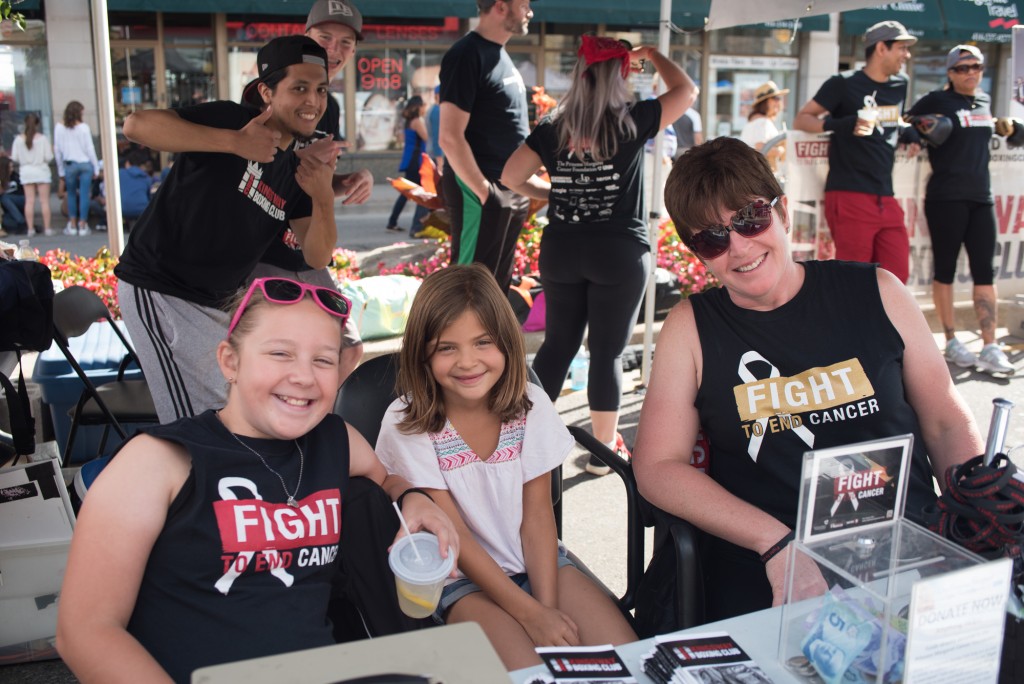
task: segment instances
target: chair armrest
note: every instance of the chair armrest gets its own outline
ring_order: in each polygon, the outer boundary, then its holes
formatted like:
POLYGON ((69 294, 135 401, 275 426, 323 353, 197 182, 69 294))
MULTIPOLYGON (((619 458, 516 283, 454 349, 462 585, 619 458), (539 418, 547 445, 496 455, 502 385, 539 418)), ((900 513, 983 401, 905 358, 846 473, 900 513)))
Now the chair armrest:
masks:
POLYGON ((692 524, 660 509, 654 509, 654 545, 657 549, 661 543, 671 543, 675 553, 676 583, 676 601, 675 612, 679 622, 678 629, 685 629, 706 623, 705 614, 703 577, 700 559, 701 537, 704 533, 692 524))
POLYGON ((646 505, 639 493, 631 464, 623 459, 581 427, 568 425, 568 429, 578 444, 611 468, 622 479, 625 489, 627 504, 627 585, 624 594, 618 599, 621 606, 626 610, 631 610, 635 605, 638 586, 644 570, 644 516, 643 511, 646 505))

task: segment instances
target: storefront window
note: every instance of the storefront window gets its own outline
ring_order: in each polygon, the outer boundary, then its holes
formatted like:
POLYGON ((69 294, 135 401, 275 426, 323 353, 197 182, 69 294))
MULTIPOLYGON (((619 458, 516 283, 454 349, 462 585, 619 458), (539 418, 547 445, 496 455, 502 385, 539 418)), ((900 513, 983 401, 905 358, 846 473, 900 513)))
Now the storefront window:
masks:
POLYGON ((164 52, 165 58, 165 77, 169 106, 176 107, 200 103, 215 99, 215 92, 213 60, 213 49, 197 47, 166 47, 164 52))
POLYGON ((780 55, 796 55, 798 51, 796 37, 798 32, 790 28, 735 28, 710 32, 710 47, 712 54, 780 55))
MULTIPOLYGON (((52 132, 55 121, 51 108, 47 49, 41 42, 45 37, 43 21, 30 19, 25 32, 3 32, 0 44, 0 142, 5 150, 9 151, 14 138, 19 132, 25 114, 32 111, 40 116, 43 132, 52 132)), ((11 22, 3 22, 6 27, 11 22)), ((52 133, 47 133, 47 137, 52 137, 52 133)))
MULTIPOLYGON (((794 90, 799 60, 794 57, 749 57, 712 54, 709 58, 709 85, 704 90, 707 98, 708 118, 704 123, 705 135, 709 138, 713 137, 738 135, 746 123, 753 104, 755 88, 772 79, 781 89, 794 90)), ((798 103, 793 103, 791 92, 784 97, 784 108, 777 125, 790 126, 798 103)))
POLYGON ((419 95, 429 104, 433 102, 433 89, 439 82, 440 63, 444 53, 437 49, 360 49, 355 59, 356 82, 356 151, 377 152, 401 148, 402 141, 401 134, 402 124, 400 112, 405 100, 414 95, 419 95))
POLYGON ((157 108, 157 92, 154 61, 155 48, 111 47, 111 66, 115 104, 115 122, 120 126, 128 115, 140 109, 157 108))
POLYGON ((163 15, 163 35, 165 44, 213 45, 212 14, 182 14, 166 12, 163 15))
POLYGON ((109 14, 109 34, 110 40, 157 40, 158 36, 157 25, 157 13, 135 13, 113 12, 109 14))

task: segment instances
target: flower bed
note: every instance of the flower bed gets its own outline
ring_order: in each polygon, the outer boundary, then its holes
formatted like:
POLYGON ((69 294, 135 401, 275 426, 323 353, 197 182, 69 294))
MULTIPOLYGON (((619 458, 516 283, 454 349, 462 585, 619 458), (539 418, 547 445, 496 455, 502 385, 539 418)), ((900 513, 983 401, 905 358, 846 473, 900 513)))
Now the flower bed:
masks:
MULTIPOLYGON (((62 282, 66 286, 79 285, 96 292, 119 319, 120 315, 117 298, 117 280, 113 273, 116 259, 105 246, 93 258, 72 256, 64 250, 50 250, 39 259, 51 269, 54 279, 62 282)), ((399 263, 389 267, 381 261, 373 267, 360 268, 355 252, 339 248, 335 250, 329 269, 338 283, 374 275, 399 274, 422 278, 437 270, 445 268, 450 263, 450 245, 448 241, 438 240, 435 252, 420 261, 399 263)), ((681 292, 685 297, 713 286, 717 283, 700 260, 685 248, 676 234, 671 222, 666 220, 659 227, 657 266, 669 270, 678 278, 681 292)), ((534 217, 525 226, 518 241, 514 263, 514 274, 519 275, 537 275, 539 271, 538 261, 541 236, 547 219, 534 217)))

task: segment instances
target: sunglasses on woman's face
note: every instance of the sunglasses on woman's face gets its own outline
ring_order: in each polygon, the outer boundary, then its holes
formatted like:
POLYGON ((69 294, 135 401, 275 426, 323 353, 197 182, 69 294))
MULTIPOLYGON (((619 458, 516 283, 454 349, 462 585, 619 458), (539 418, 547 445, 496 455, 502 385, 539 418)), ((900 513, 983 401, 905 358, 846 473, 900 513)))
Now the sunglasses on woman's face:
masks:
POLYGON ((985 68, 983 64, 977 63, 972 64, 966 64, 950 67, 950 70, 961 75, 971 72, 982 72, 985 68))
POLYGON ((350 309, 350 302, 337 291, 330 288, 312 285, 280 277, 256 278, 250 286, 232 319, 228 331, 229 337, 239 322, 256 289, 260 290, 267 301, 277 304, 293 304, 302 300, 307 292, 318 306, 329 314, 338 318, 347 319, 350 309))
POLYGON ((778 201, 778 196, 769 202, 759 199, 743 207, 732 216, 729 226, 716 225, 706 228, 689 236, 685 241, 690 249, 698 256, 705 260, 713 259, 721 255, 730 247, 730 232, 734 231, 745 238, 752 238, 765 232, 773 223, 773 208, 778 201))

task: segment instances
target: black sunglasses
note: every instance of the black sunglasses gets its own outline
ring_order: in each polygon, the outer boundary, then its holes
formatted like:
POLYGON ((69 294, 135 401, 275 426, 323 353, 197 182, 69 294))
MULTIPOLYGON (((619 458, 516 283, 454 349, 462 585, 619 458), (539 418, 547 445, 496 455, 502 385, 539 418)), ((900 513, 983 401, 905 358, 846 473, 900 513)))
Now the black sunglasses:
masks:
POLYGON ((730 232, 734 231, 746 238, 751 238, 761 234, 771 227, 773 219, 773 208, 780 198, 776 197, 769 202, 759 199, 743 207, 732 216, 729 226, 712 226, 695 233, 683 240, 697 256, 707 260, 718 257, 728 249, 730 241, 730 232))
POLYGON ((972 64, 967 64, 950 67, 950 70, 962 75, 971 72, 980 72, 984 71, 985 67, 983 64, 977 63, 972 64))

